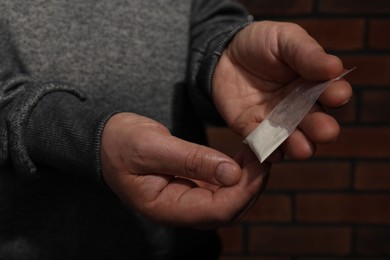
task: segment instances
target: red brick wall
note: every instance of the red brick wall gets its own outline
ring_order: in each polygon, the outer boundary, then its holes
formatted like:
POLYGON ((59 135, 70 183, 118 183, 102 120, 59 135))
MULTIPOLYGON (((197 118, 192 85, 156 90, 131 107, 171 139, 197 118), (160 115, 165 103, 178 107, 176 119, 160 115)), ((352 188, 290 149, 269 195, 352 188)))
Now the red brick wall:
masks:
MULTIPOLYGON (((269 184, 264 194, 251 211, 246 215, 241 223, 219 230, 223 241, 224 254, 222 260, 251 259, 284 260, 355 259, 390 259, 390 1, 386 0, 240 0, 248 8, 256 20, 266 19, 292 21, 301 25, 330 52, 338 55, 344 61, 346 68, 357 67, 348 77, 354 88, 354 96, 350 103, 338 110, 331 111, 342 125, 342 132, 338 141, 331 145, 320 147, 314 159, 303 162, 286 162, 273 166, 269 184)), ((212 146, 232 155, 241 140, 226 129, 210 128, 209 135, 212 146)))

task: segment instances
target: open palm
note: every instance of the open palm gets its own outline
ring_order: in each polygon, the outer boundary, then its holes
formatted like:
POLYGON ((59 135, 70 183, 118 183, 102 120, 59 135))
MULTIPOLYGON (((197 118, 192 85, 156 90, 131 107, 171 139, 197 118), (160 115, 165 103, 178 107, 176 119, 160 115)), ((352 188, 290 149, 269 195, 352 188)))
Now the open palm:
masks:
MULTIPOLYGON (((342 62, 336 57, 325 53, 318 43, 306 33, 303 29, 296 25, 288 23, 268 22, 258 22, 250 25, 239 32, 222 55, 216 69, 213 80, 213 98, 219 112, 233 131, 243 137, 247 136, 294 86, 293 81, 299 77, 314 81, 321 81, 330 79, 337 76, 343 72, 342 62)), ((339 133, 339 127, 336 121, 330 116, 322 112, 321 106, 317 105, 310 112, 301 123, 298 128, 285 143, 283 147, 284 152, 291 158, 302 159, 309 157, 315 152, 315 143, 327 143, 336 139, 339 133)), ((320 97, 321 105, 328 107, 337 107, 347 102, 352 94, 351 86, 343 79, 332 84, 320 97)))

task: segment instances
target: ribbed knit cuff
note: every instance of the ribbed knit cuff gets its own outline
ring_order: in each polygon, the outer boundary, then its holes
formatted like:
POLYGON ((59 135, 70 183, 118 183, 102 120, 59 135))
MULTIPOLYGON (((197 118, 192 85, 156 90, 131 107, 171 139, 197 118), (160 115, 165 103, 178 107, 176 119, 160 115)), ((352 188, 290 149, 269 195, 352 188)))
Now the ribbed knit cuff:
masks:
POLYGON ((7 138, 8 146, 10 149, 10 154, 15 170, 20 173, 28 173, 32 174, 36 172, 36 166, 32 161, 27 151, 26 128, 30 117, 35 108, 46 95, 56 92, 60 92, 64 95, 71 96, 79 101, 85 99, 80 92, 68 86, 56 83, 48 83, 39 85, 31 84, 27 86, 33 90, 18 96, 13 103, 14 109, 10 109, 14 112, 9 114, 6 119, 7 131, 7 138))
POLYGON ((212 99, 212 82, 215 69, 224 50, 232 40, 237 33, 244 28, 253 23, 252 21, 248 21, 248 22, 235 26, 232 30, 226 33, 222 34, 214 40, 209 45, 203 62, 200 68, 200 71, 197 78, 198 85, 202 90, 205 95, 211 99, 212 99))
POLYGON ((35 165, 40 166, 48 167, 71 174, 80 175, 99 180, 101 175, 100 158, 100 149, 102 132, 106 123, 111 116, 120 111, 100 111, 96 104, 90 104, 88 100, 82 101, 76 97, 63 92, 54 92, 45 96, 34 109, 29 118, 25 133, 26 145, 29 158, 35 165))

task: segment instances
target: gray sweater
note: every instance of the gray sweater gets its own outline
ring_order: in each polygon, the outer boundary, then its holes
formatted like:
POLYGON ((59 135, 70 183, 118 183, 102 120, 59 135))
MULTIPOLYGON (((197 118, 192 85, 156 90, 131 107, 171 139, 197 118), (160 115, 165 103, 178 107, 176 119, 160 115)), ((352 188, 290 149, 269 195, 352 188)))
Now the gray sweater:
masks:
POLYGON ((135 212, 124 208, 100 181, 100 168, 99 153, 101 132, 107 120, 114 114, 121 111, 133 112, 155 119, 168 127, 174 135, 194 142, 205 143, 202 120, 220 120, 209 96, 213 70, 223 49, 232 37, 246 23, 246 13, 236 2, 224 0, 96 0, 0 0, 0 234, 0 259, 90 259, 126 259, 131 256, 141 259, 177 255, 191 246, 202 245, 200 237, 212 237, 206 232, 161 227, 146 221, 135 212), (184 243, 192 237, 196 242, 184 243))

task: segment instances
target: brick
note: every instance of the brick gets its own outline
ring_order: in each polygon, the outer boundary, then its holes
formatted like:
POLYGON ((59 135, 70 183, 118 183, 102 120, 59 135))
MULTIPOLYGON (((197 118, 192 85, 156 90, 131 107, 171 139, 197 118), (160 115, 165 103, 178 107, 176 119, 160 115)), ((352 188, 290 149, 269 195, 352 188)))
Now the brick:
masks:
POLYGON ((291 200, 289 196, 283 195, 273 195, 263 194, 257 202, 253 206, 244 216, 241 221, 248 222, 260 221, 279 222, 286 222, 291 221, 292 217, 291 211, 292 207, 291 200))
POLYGON ((318 8, 319 12, 327 13, 348 14, 385 14, 390 13, 390 2, 387 0, 369 0, 371 1, 363 0, 320 0, 318 4, 318 8))
POLYGON ((243 250, 243 230, 241 226, 235 225, 235 226, 219 228, 218 233, 221 239, 222 247, 222 251, 225 253, 241 253, 243 250))
POLYGON ((383 109, 387 107, 389 103, 390 97, 390 89, 388 90, 369 90, 362 92, 361 118, 361 123, 386 123, 390 122, 390 116, 389 109, 383 109))
POLYGON ((355 223, 384 224, 390 224, 390 199, 390 195, 380 194, 306 194, 296 196, 296 219, 301 222, 342 223, 355 223))
POLYGON ((298 254, 305 255, 321 254, 332 255, 344 255, 350 253, 351 231, 349 228, 337 227, 310 227, 278 226, 273 226, 271 227, 252 227, 249 231, 249 243, 248 243, 250 252, 267 254, 284 255, 298 254))
POLYGON ((267 190, 336 190, 347 189, 350 187, 351 171, 350 163, 333 161, 319 162, 306 161, 304 162, 285 162, 272 165, 268 186, 267 184, 267 190))
POLYGON ((304 14, 311 13, 313 9, 313 0, 296 0, 292 1, 288 0, 264 0, 260 1, 248 0, 239 0, 243 5, 247 7, 250 13, 255 16, 262 15, 262 16, 267 15, 275 15, 279 16, 281 15, 304 14))
POLYGON ((334 158, 390 158, 390 127, 372 127, 368 128, 350 127, 343 127, 338 140, 331 144, 318 146, 316 157, 321 158, 327 157, 334 158))
POLYGON ((389 32, 390 24, 390 19, 374 19, 376 20, 371 20, 369 24, 369 47, 373 49, 384 50, 390 50, 390 36, 389 32))
POLYGON ((320 43, 325 49, 334 51, 357 50, 364 48, 364 41, 365 23, 364 19, 300 19, 291 21, 298 24, 308 31, 308 33, 320 43))
POLYGON ((377 255, 381 256, 385 255, 390 256, 390 227, 382 227, 378 228, 374 227, 375 228, 358 228, 356 238, 356 250, 359 255, 370 255, 374 256, 377 255))
POLYGON ((356 166, 355 188, 359 190, 390 190, 390 162, 358 162, 356 166))
POLYGON ((390 75, 389 71, 390 65, 390 55, 351 55, 349 56, 342 56, 340 57, 344 63, 346 68, 358 67, 355 71, 346 76, 346 77, 352 85, 369 85, 386 86, 390 85, 390 75))

